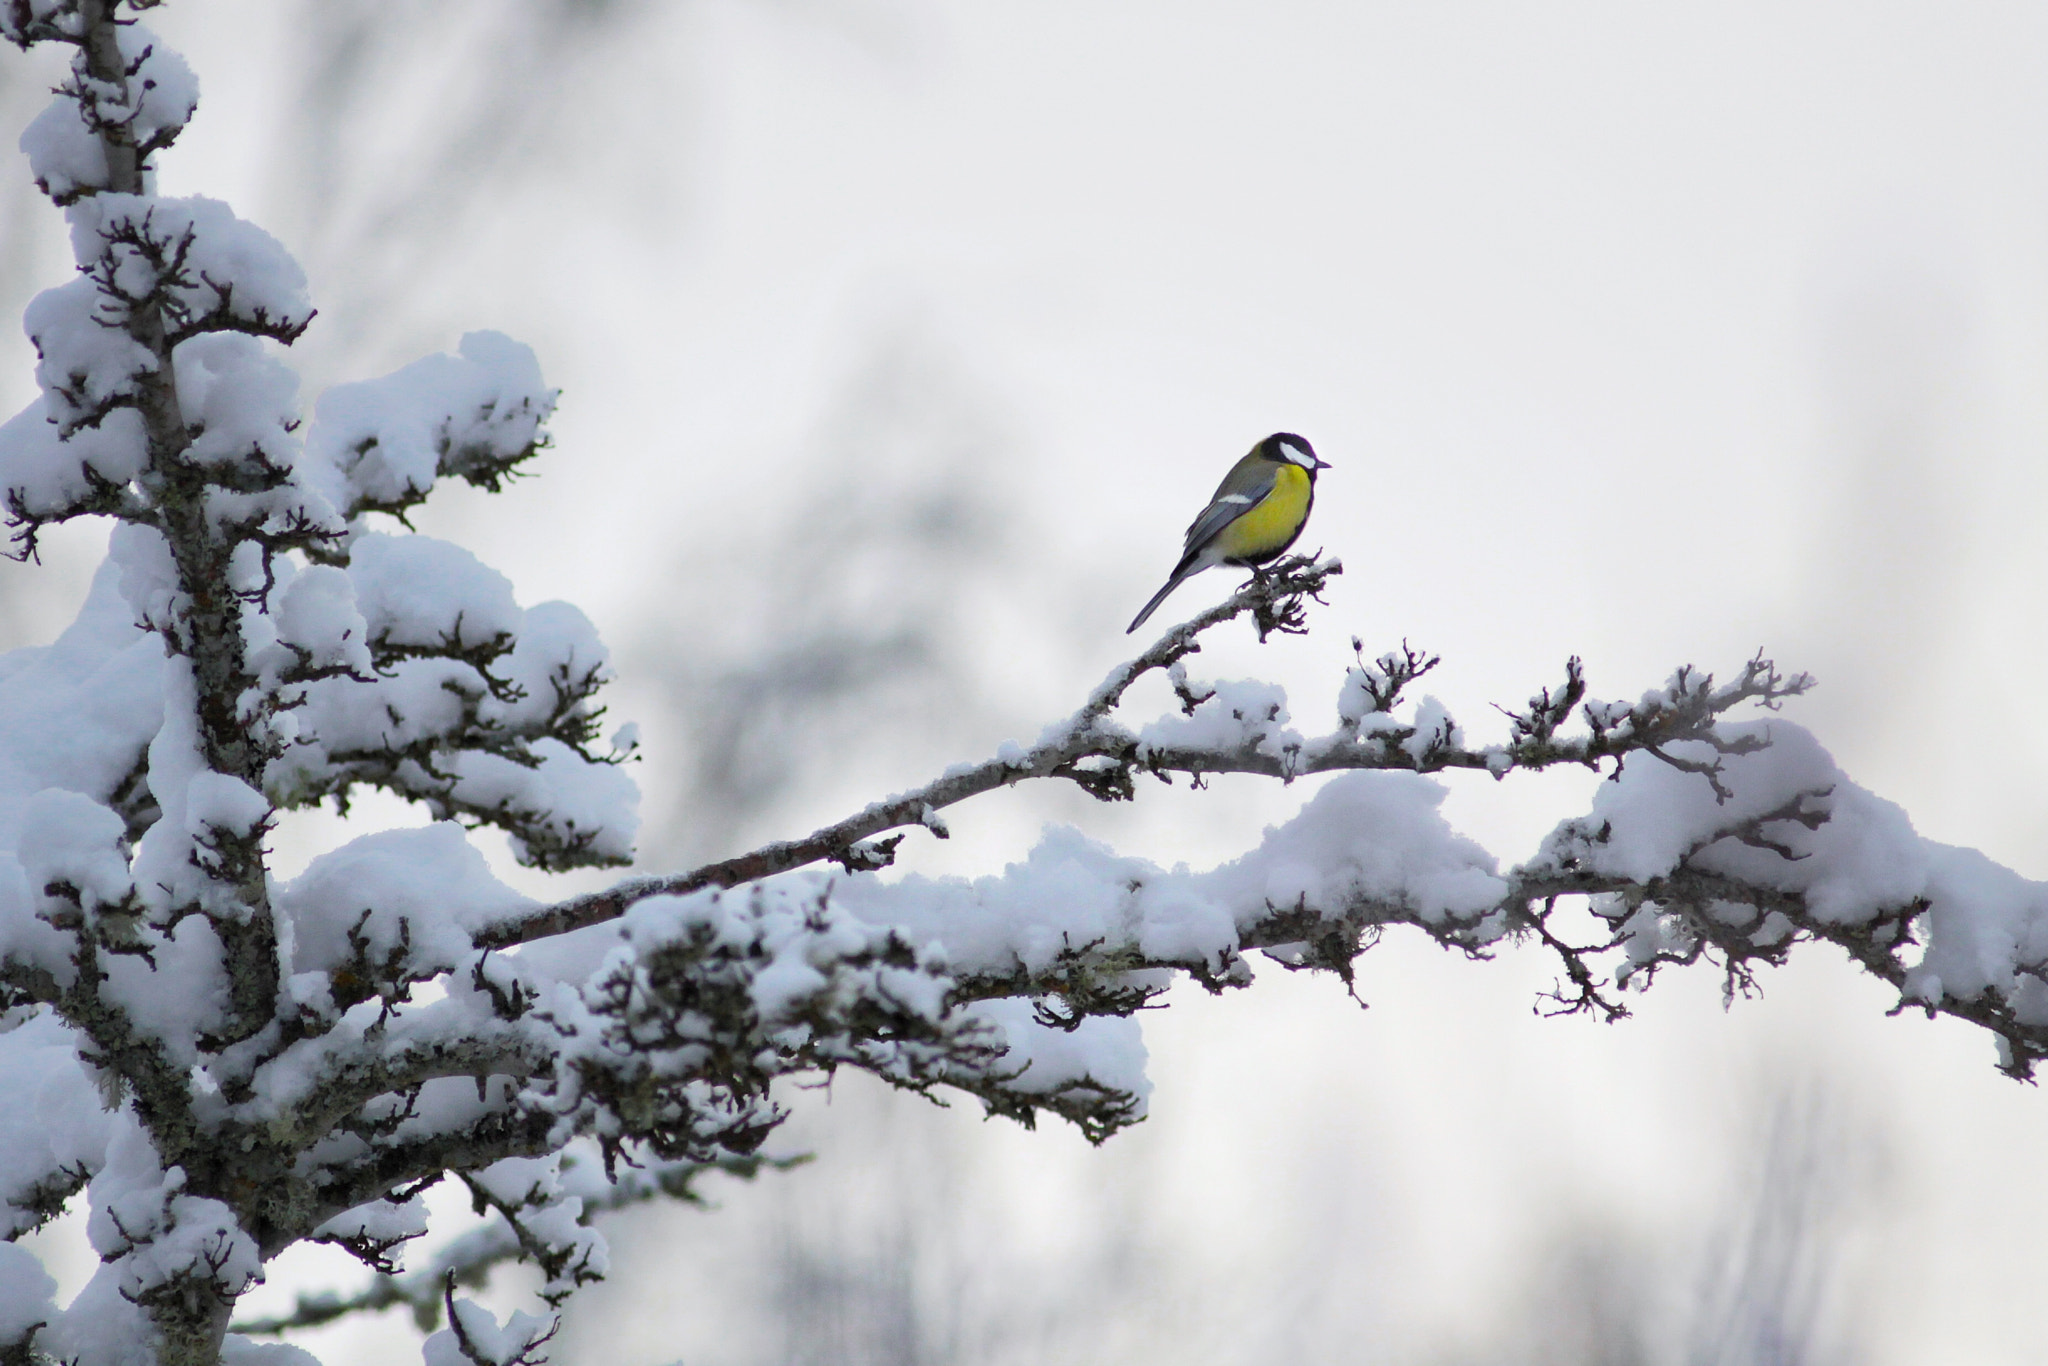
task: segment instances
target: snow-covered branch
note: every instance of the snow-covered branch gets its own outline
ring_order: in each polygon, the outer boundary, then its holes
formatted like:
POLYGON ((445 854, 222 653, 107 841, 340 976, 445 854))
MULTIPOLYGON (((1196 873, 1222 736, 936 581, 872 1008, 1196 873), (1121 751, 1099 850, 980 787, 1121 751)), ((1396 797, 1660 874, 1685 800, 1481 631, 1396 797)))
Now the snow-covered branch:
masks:
POLYGON ((1347 676, 1337 705, 1338 727, 1322 737, 1306 738, 1288 728, 1283 696, 1268 685, 1253 683, 1196 691, 1182 662, 1199 651, 1203 634, 1239 617, 1250 617, 1260 637, 1306 631, 1306 606, 1342 568, 1340 561, 1295 555, 1254 577, 1224 602, 1170 630, 1143 653, 1112 670, 1073 715, 1049 727, 1029 749, 1010 746, 989 761, 951 769, 926 786, 877 802, 802 839, 773 844, 678 875, 637 879, 486 927, 476 942, 500 948, 614 919, 643 897, 738 885, 824 861, 854 872, 888 867, 902 838, 887 832, 920 826, 945 839, 948 829, 939 812, 975 796, 1035 779, 1066 779, 1103 801, 1134 800, 1138 778, 1250 773, 1284 780, 1339 770, 1389 770, 1418 773, 1474 768, 1498 776, 1562 764, 1593 766, 1637 752, 1700 775, 1725 799, 1718 775, 1725 759, 1761 748, 1762 738, 1725 739, 1715 725, 1723 715, 1749 702, 1772 708, 1812 686, 1807 675, 1782 676, 1767 659, 1753 659, 1725 686, 1688 667, 1633 706, 1588 702, 1580 661, 1568 660, 1562 685, 1539 692, 1522 712, 1509 711, 1511 737, 1501 745, 1474 747, 1434 700, 1411 718, 1396 716, 1406 688, 1439 662, 1408 648, 1360 663, 1347 676), (1114 719, 1131 685, 1152 672, 1169 675, 1183 712, 1134 729, 1114 719), (1676 747, 1687 740, 1706 744, 1711 757, 1686 758, 1676 747), (1559 734, 1576 711, 1584 722, 1580 734, 1559 734))
POLYGON ((570 1153, 563 1158, 554 1192, 530 1185, 521 1193, 534 1198, 516 1202, 488 1196, 475 1205, 477 1213, 493 1215, 484 1225, 454 1240, 417 1269, 401 1275, 379 1273, 363 1290, 347 1295, 329 1292, 300 1295, 289 1312, 271 1317, 238 1321, 233 1331, 249 1336, 275 1336, 322 1325, 356 1313, 375 1313, 398 1305, 407 1308, 423 1333, 440 1325, 447 1284, 479 1288, 487 1284, 492 1272, 505 1264, 536 1260, 557 1260, 564 1266, 588 1266, 587 1251, 594 1246, 584 1232, 548 1245, 532 1226, 531 1205, 543 1212, 563 1209, 565 1195, 580 1202, 569 1220, 578 1230, 590 1230, 596 1217, 663 1198, 707 1209, 710 1201, 698 1186, 711 1173, 750 1181, 763 1170, 786 1170, 810 1160, 806 1157, 728 1157, 709 1162, 655 1162, 619 1169, 608 1178, 594 1155, 570 1153))

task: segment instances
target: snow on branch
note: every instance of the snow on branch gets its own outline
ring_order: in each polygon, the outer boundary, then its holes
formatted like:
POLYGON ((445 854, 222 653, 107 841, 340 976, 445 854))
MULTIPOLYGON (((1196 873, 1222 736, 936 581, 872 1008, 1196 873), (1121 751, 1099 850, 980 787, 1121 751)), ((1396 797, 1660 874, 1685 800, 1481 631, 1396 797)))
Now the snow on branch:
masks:
MULTIPOLYGON (((440 1326, 448 1283, 480 1289, 500 1266, 534 1259, 536 1237, 530 1229, 514 1225, 524 1207, 485 1198, 476 1212, 497 1216, 474 1231, 460 1236, 416 1270, 400 1275, 379 1272, 363 1290, 346 1295, 329 1292, 300 1295, 290 1311, 276 1316, 235 1322, 232 1331, 249 1337, 276 1336, 319 1326, 355 1314, 405 1306, 422 1332, 430 1332, 440 1326)), ((709 1162, 650 1162, 618 1169, 608 1178, 595 1154, 572 1151, 562 1158, 557 1184, 579 1203, 570 1218, 581 1230, 589 1230, 595 1217, 663 1198, 706 1209, 710 1204, 698 1186, 705 1176, 715 1173, 749 1181, 764 1170, 786 1170, 811 1160, 807 1157, 728 1156, 709 1162)))
POLYGON ((427 357, 380 379, 334 386, 319 399, 308 442, 323 468, 332 471, 328 497, 350 517, 377 511, 401 518, 425 500, 439 478, 453 477, 495 493, 547 444, 541 425, 553 412, 558 393, 544 386, 532 352, 495 333, 474 333, 464 338, 457 355, 427 357))
POLYGON ((1432 698, 1408 718, 1395 715, 1406 688, 1438 662, 1404 647, 1349 671, 1338 699, 1338 728, 1313 739, 1289 729, 1284 697, 1268 684, 1242 683, 1193 688, 1182 662, 1199 651, 1201 635, 1228 621, 1249 616, 1260 637, 1306 630, 1306 601, 1315 600, 1342 563, 1295 555, 1256 576, 1223 603, 1172 629, 1139 656, 1114 668, 1073 715, 1049 727, 1029 749, 1012 745, 984 763, 954 768, 925 787, 887 799, 799 840, 777 843, 676 876, 638 879, 485 929, 478 942, 499 948, 614 918, 640 897, 737 885, 819 862, 834 862, 851 872, 888 867, 900 837, 879 838, 891 831, 923 826, 944 839, 947 829, 936 813, 979 794, 1032 779, 1064 778, 1103 801, 1133 800, 1138 778, 1244 773, 1291 780, 1346 768, 1420 773, 1473 768, 1498 776, 1565 763, 1589 766, 1638 752, 1704 777, 1725 800, 1718 776, 1726 760, 1762 746, 1760 738, 1725 738, 1715 725, 1721 716, 1749 702, 1772 708, 1812 686, 1807 675, 1785 677, 1759 656, 1724 686, 1686 666, 1665 687, 1628 706, 1587 700, 1580 661, 1567 661, 1565 683, 1532 698, 1525 712, 1508 712, 1512 734, 1507 744, 1474 748, 1432 698), (1133 729, 1113 716, 1132 685, 1151 672, 1169 677, 1182 710, 1133 729), (1689 757, 1675 748, 1686 740, 1707 745, 1709 757, 1689 757), (1559 735, 1575 709, 1583 716, 1583 732, 1559 735))
POLYGON ((1290 729, 1285 697, 1269 684, 1192 682, 1184 666, 1206 631, 1245 615, 1262 634, 1294 628, 1336 564, 1294 557, 1112 671, 1075 713, 1040 736, 815 832, 669 878, 645 878, 482 926, 476 942, 501 947, 606 921, 649 897, 688 895, 835 862, 846 874, 776 881, 943 948, 959 1001, 1031 1000, 1034 1021, 1064 1028, 1132 1013, 1182 971, 1217 989, 1251 981, 1246 951, 1352 978, 1352 963, 1388 924, 1413 925, 1448 947, 1483 956, 1510 939, 1531 939, 1558 957, 1562 979, 1552 1009, 1625 1017, 1625 989, 1645 987, 1661 967, 1708 959, 1721 967, 1730 995, 1755 989, 1757 966, 1780 963, 1800 940, 1827 941, 1901 991, 1901 1006, 1968 1019, 1996 1035, 2001 1068, 2023 1077, 2048 1053, 2048 890, 1971 855, 1920 840, 1901 813, 1848 781, 1806 732, 1787 722, 1732 719, 1745 706, 1774 711, 1813 683, 1758 656, 1725 683, 1688 666, 1631 704, 1591 698, 1580 662, 1506 716, 1506 740, 1478 746, 1433 697, 1409 707, 1405 693, 1439 661, 1407 646, 1352 667, 1337 693, 1335 730, 1309 737, 1290 729), (1105 801, 1134 798, 1137 777, 1241 772, 1291 779, 1330 770, 1361 770, 1328 786, 1257 851, 1210 874, 1167 873, 1058 833, 1002 876, 968 882, 874 879, 911 826, 946 835, 941 811, 982 792, 1028 779, 1071 780, 1105 801), (1562 763, 1608 771, 1590 815, 1561 824, 1531 863, 1505 872, 1434 816, 1443 789, 1415 776, 1474 769, 1498 778, 1562 763), (1134 726, 1117 718, 1132 683, 1151 671, 1166 675, 1181 710, 1134 726), (1589 910, 1600 935, 1581 943, 1566 930, 1571 906, 1589 910))
POLYGON ((454 1294, 455 1281, 451 1273, 444 1286, 448 1327, 428 1337, 423 1348, 425 1366, 545 1366, 547 1359, 538 1349, 553 1338, 560 1329, 560 1318, 545 1319, 517 1310, 501 1325, 489 1311, 471 1301, 457 1299, 454 1294))
POLYGON ((608 658, 586 618, 563 603, 520 607, 505 580, 458 548, 385 530, 448 475, 494 490, 541 447, 554 401, 530 349, 488 333, 386 379, 336 390, 307 430, 282 352, 314 319, 303 272, 276 240, 213 200, 156 195, 152 163, 197 109, 197 81, 117 0, 11 0, 0 7, 0 37, 69 46, 72 72, 22 140, 37 182, 67 214, 78 275, 35 300, 25 322, 38 354, 36 400, 0 430, 0 493, 24 559, 44 526, 85 515, 114 517, 110 555, 77 622, 55 645, 10 659, 0 691, 0 984, 8 1005, 0 1065, 77 1076, 80 1118, 46 1142, 22 1141, 0 1166, 11 1234, 35 1227, 83 1189, 107 1227, 107 1290, 126 1310, 43 1325, 55 1351, 85 1359, 215 1360, 232 1304, 267 1258, 300 1239, 337 1241, 374 1260, 415 1234, 399 1215, 408 1183, 552 1151, 555 1110, 510 1102, 514 1081, 544 1070, 546 1047, 493 1012, 405 1011, 411 988, 451 970, 496 983, 452 917, 481 896, 494 913, 519 902, 489 877, 460 827, 501 828, 524 860, 549 869, 626 860, 637 795, 619 767, 631 746, 598 742, 608 658), (352 795, 376 787, 418 802, 443 824, 341 850, 286 889, 268 872, 266 841, 280 811, 352 795), (439 1083, 497 1076, 497 1090, 468 1109, 442 1107, 439 1083), (142 1144, 134 1195, 108 1185, 122 1144, 142 1144))

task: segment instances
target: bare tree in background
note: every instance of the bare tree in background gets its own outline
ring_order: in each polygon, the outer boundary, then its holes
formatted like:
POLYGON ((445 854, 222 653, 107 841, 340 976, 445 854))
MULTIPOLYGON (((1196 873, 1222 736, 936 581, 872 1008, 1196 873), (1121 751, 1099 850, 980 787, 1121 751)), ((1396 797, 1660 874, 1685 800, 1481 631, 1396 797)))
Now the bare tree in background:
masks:
POLYGON ((664 808, 675 813, 644 852, 654 860, 701 859, 730 853, 774 822, 801 817, 789 807, 797 794, 816 806, 821 787, 874 771, 883 783, 906 780, 973 737, 1000 705, 985 656, 974 649, 978 614, 1005 603, 1019 518, 1007 494, 1014 451, 989 415, 994 409, 931 341, 913 330, 877 347, 825 419, 813 449, 786 463, 800 492, 782 504, 762 506, 763 522, 693 528, 666 574, 677 590, 659 598, 660 619, 643 630, 639 675, 661 682, 648 723, 675 736, 680 765, 664 808))
POLYGON ((1437 1366, 1856 1366, 1873 1359, 1858 1333, 1857 1235, 1881 1193, 1882 1137, 1822 1082, 1780 1088, 1753 1131, 1755 1142, 1722 1178, 1721 1215, 1703 1231, 1630 1230, 1600 1225, 1568 1226, 1538 1251, 1506 1316, 1486 1325, 1491 1345, 1439 1356, 1437 1366))
POLYGON ((1849 1308, 1852 1235, 1879 1192, 1883 1160, 1881 1137, 1822 1085, 1783 1092, 1772 1107, 1761 1148, 1749 1174, 1750 1198, 1718 1233, 1707 1260, 1688 1335, 1685 1366, 1853 1366, 1869 1358, 1849 1308))
MULTIPOLYGON (((619 219, 643 228, 649 253, 674 253, 678 226, 687 226, 698 134, 699 5, 661 0, 441 0, 395 7, 386 0, 279 0, 293 102, 281 124, 275 165, 292 168, 270 190, 282 235, 300 255, 328 305, 311 369, 340 371, 434 342, 464 325, 449 294, 421 286, 460 268, 501 221, 518 221, 525 208, 550 202, 566 183, 619 219)), ((803 0, 757 0, 758 9, 791 18, 800 30, 830 34, 873 58, 895 50, 897 18, 880 6, 803 0)))
MULTIPOLYGON (((329 362, 351 362, 413 338, 413 333, 446 334, 450 300, 417 287, 451 267, 491 223, 538 185, 559 182, 570 159, 580 162, 578 177, 603 185, 607 167, 620 172, 628 154, 569 98, 589 101, 593 89, 641 89, 647 102, 687 127, 689 92, 656 82, 591 82, 592 66, 630 51, 662 36, 660 20, 672 8, 646 0, 523 0, 517 4, 410 4, 396 23, 392 5, 375 0, 286 0, 287 60, 299 73, 288 85, 297 95, 281 125, 278 163, 293 174, 274 188, 284 237, 298 249, 330 305, 319 344, 329 362)), ((634 159, 634 191, 644 194, 681 163, 673 137, 658 156, 634 159)))
POLYGON ((1779 1089, 1744 1130, 1715 1182, 1714 1214, 1701 1224, 1647 1229, 1583 1222, 1573 1213, 1523 1261, 1519 1284, 1467 1283, 1467 1314, 1435 1326, 1435 1338, 1467 1345, 1411 1351, 1373 1346, 1343 1311, 1373 1269, 1312 1186, 1296 1189, 1281 1214, 1285 1234, 1219 1282, 1174 1239, 1170 1206, 1133 1187, 1136 1169, 1110 1155, 1088 1167, 1081 1197, 1095 1216, 1046 1245, 1023 1234, 1018 1213, 990 1203, 984 1183, 996 1179, 970 1130, 935 1122, 858 1083, 796 1123, 795 1140, 832 1135, 817 1165, 730 1197, 732 1207, 685 1227, 650 1208, 613 1235, 622 1262, 634 1268, 594 1293, 596 1312, 574 1324, 560 1342, 565 1362, 600 1362, 631 1356, 649 1333, 681 1326, 680 1357, 699 1366, 1023 1366, 1027 1363, 1243 1363, 1325 1360, 1338 1342, 1352 1359, 1454 1366, 1857 1366, 1874 1358, 1857 1333, 1864 1296, 1856 1237, 1882 1203, 1880 1133, 1819 1082, 1779 1089))
MULTIPOLYGON (((893 1095, 857 1082, 837 1087, 830 1110, 811 1108, 797 1120, 790 1140, 819 1147, 821 1158, 786 1177, 729 1193, 725 1208, 685 1225, 652 1206, 615 1230, 614 1243, 631 1272, 594 1291, 593 1313, 571 1323, 559 1343, 563 1362, 599 1362, 646 1354, 641 1341, 679 1327, 685 1337, 665 1340, 676 1355, 699 1366, 1014 1366, 1055 1361, 1079 1366, 1179 1358, 1203 1338, 1213 1347, 1218 1322, 1242 1317, 1246 1282, 1208 1286, 1185 1259, 1171 1254, 1171 1238, 1128 1158, 1089 1163, 1078 1193, 1093 1217, 1052 1237, 1022 1238, 975 1130, 897 1103, 893 1095)), ((1284 1285, 1305 1271, 1290 1264, 1265 1279, 1284 1285)))

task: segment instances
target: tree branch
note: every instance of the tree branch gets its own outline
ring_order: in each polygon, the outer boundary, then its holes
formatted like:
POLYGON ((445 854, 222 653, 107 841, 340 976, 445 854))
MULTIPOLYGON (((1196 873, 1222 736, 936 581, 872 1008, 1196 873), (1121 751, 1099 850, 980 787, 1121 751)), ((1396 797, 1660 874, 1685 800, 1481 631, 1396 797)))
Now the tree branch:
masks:
POLYGON ((479 948, 504 948, 614 919, 636 902, 655 895, 686 893, 708 887, 731 887, 829 859, 854 869, 887 866, 888 854, 861 843, 897 828, 931 825, 932 813, 995 789, 1029 779, 1076 775, 1061 772, 1119 738, 1100 732, 1101 723, 1140 676, 1169 668, 1199 649, 1198 636, 1222 623, 1250 613, 1265 633, 1298 630, 1301 599, 1319 596, 1328 578, 1342 572, 1341 562, 1294 556, 1253 578, 1223 603, 1170 630, 1142 654, 1112 671, 1073 716, 1049 729, 1044 739, 1029 751, 954 769, 923 788, 882 801, 800 840, 780 842, 679 875, 630 879, 607 890, 566 901, 483 929, 474 939, 479 948))
POLYGON ((1509 745, 1474 749, 1455 741, 1452 730, 1416 745, 1414 727, 1393 724, 1389 714, 1404 686, 1434 664, 1409 651, 1404 667, 1392 655, 1357 671, 1370 704, 1331 735, 1276 749, 1262 733, 1230 746, 1173 745, 1147 741, 1109 719, 1135 681, 1152 672, 1170 673, 1188 711, 1204 701, 1188 692, 1178 664, 1200 650, 1199 636, 1223 623, 1248 614, 1262 634, 1300 631, 1304 601, 1316 598, 1342 564, 1295 555, 1253 578, 1223 603, 1174 628, 1134 659, 1115 668, 1071 717, 1050 727, 1034 747, 952 770, 925 786, 875 804, 801 839, 779 842, 681 874, 639 878, 487 926, 474 939, 479 947, 504 948, 614 919, 645 897, 739 885, 826 860, 864 871, 891 863, 895 841, 875 839, 894 829, 935 825, 937 812, 978 795, 1027 780, 1064 777, 1105 801, 1133 798, 1136 775, 1245 773, 1282 779, 1350 768, 1431 773, 1459 769, 1504 773, 1567 764, 1591 766, 1639 751, 1696 768, 1721 792, 1717 765, 1674 759, 1667 747, 1682 740, 1706 740, 1722 753, 1749 752, 1752 742, 1723 740, 1714 729, 1719 716, 1747 702, 1770 707, 1811 687, 1808 675, 1785 676, 1759 655, 1731 683, 1717 688, 1709 675, 1681 668, 1665 691, 1631 707, 1586 703, 1581 709, 1589 729, 1583 736, 1559 739, 1556 726, 1585 693, 1578 660, 1569 661, 1565 688, 1533 699, 1530 715, 1509 713, 1516 723, 1509 745), (1367 732, 1359 724, 1369 716, 1385 723, 1367 732))
MULTIPOLYGON (((400 1304, 410 1309, 421 1332, 438 1328, 443 1308, 443 1288, 451 1274, 459 1285, 483 1288, 496 1268, 527 1257, 518 1232, 501 1216, 473 1234, 457 1239, 419 1270, 399 1276, 378 1275, 362 1290, 345 1296, 331 1291, 299 1295, 293 1309, 282 1315, 234 1323, 229 1331, 250 1336, 276 1336, 323 1325, 352 1314, 377 1312, 400 1304)), ((583 1196, 583 1207, 577 1222, 587 1226, 598 1216, 664 1197, 706 1209, 711 1202, 695 1188, 704 1174, 716 1172, 751 1181, 761 1170, 788 1170, 812 1160, 807 1155, 779 1158, 756 1155, 705 1162, 681 1162, 622 1169, 603 1194, 583 1196)))

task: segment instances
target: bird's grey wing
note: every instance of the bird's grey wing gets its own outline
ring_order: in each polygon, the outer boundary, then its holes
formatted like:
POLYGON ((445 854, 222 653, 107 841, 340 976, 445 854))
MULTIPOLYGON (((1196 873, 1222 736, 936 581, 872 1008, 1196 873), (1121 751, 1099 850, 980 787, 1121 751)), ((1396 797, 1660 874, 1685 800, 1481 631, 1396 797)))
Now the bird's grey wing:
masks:
POLYGON ((1277 478, 1278 466, 1254 456, 1239 462, 1220 484, 1212 501, 1187 529, 1183 554, 1191 553, 1210 540, 1232 521, 1262 500, 1272 489, 1277 478))

